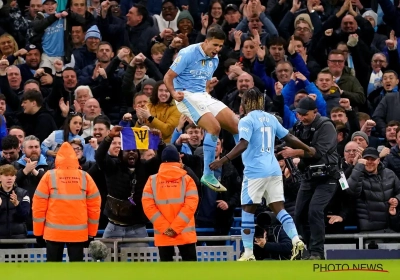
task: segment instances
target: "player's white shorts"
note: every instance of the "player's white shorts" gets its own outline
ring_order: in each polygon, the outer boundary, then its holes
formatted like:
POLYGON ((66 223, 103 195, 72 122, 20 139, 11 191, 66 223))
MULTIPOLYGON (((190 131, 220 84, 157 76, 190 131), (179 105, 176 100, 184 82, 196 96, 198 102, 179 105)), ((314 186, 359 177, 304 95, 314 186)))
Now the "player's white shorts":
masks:
POLYGON ((215 116, 222 110, 227 107, 225 104, 218 100, 211 97, 211 95, 206 92, 200 93, 192 93, 187 91, 183 91, 184 93, 184 99, 180 102, 175 101, 178 110, 184 115, 188 117, 197 124, 198 120, 205 114, 209 112, 215 116))
POLYGON ((284 201, 284 190, 283 185, 282 176, 272 176, 270 177, 253 179, 249 179, 244 177, 242 184, 241 199, 241 205, 261 204, 262 198, 265 197, 267 205, 274 202, 284 201))

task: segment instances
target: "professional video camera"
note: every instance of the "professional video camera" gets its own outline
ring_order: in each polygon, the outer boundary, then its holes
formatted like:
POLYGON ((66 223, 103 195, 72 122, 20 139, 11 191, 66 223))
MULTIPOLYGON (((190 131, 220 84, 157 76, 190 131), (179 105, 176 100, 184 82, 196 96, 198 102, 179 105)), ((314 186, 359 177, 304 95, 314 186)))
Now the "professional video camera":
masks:
POLYGON ((279 225, 279 223, 274 213, 269 211, 265 211, 257 215, 256 220, 255 234, 254 237, 256 238, 260 238, 264 237, 264 232, 267 232, 267 236, 273 236, 274 225, 279 225))
MULTIPOLYGON (((281 155, 277 155, 277 159, 280 160, 284 160, 285 162, 286 167, 288 168, 292 176, 293 182, 296 183, 297 183, 303 180, 303 176, 299 169, 298 169, 294 163, 292 158, 288 158, 284 159, 281 155)), ((282 146, 278 146, 275 152, 276 154, 283 150, 283 148, 282 146)))

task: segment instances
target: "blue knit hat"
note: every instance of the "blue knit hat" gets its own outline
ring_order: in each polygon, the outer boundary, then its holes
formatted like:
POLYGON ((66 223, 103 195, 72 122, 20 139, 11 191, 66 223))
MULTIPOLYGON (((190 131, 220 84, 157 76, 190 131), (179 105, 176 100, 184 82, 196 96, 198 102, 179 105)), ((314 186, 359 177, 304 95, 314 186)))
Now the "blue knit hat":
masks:
POLYGON ((169 145, 163 150, 161 158, 162 162, 180 162, 180 158, 179 153, 175 146, 173 145, 169 145))
POLYGON ((85 41, 89 38, 99 38, 97 39, 102 40, 101 34, 97 26, 95 25, 91 26, 87 31, 85 37, 85 41))

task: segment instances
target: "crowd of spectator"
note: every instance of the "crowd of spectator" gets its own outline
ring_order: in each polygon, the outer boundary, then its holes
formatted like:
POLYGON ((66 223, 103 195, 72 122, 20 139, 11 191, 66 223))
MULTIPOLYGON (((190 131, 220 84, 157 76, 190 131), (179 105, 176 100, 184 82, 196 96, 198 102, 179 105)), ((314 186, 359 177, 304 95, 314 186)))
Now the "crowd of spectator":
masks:
MULTIPOLYGON (((1 165, 11 164, 16 170, 14 181, 6 181, 15 174, 10 168, 0 174, 0 238, 22 238, 32 229, 32 219, 25 204, 31 201, 41 177, 54 166, 54 160, 62 142, 70 142, 82 168, 92 176, 101 194, 102 202, 100 229, 105 229, 105 237, 116 236, 109 223, 113 213, 103 212, 108 195, 125 199, 131 195, 133 179, 137 183, 133 198, 136 203, 134 218, 123 222, 134 227, 127 237, 145 237, 148 221, 141 208, 141 195, 148 177, 159 170, 159 150, 121 151, 121 138, 115 135, 106 142, 106 137, 115 125, 156 129, 161 132, 163 142, 175 145, 181 154, 182 163, 196 182, 200 198, 195 217, 197 227, 215 228, 216 234, 228 235, 232 225, 235 207, 239 207, 243 168, 240 158, 215 171, 215 176, 227 188, 227 192, 217 193, 201 185, 204 131, 179 112, 163 81, 163 77, 181 49, 189 45, 203 42, 208 28, 219 25, 228 37, 219 56, 219 65, 214 75, 217 79, 211 84, 210 95, 222 101, 241 117, 240 100, 245 91, 254 87, 265 93, 265 110, 279 116, 285 128, 291 129, 298 120, 295 109, 301 99, 308 96, 315 99, 319 115, 331 118, 337 129, 337 149, 342 158, 342 166, 350 188, 344 192, 338 184, 336 194, 326 210, 327 232, 340 233, 346 225, 356 225, 360 232, 392 232, 400 229, 398 202, 400 198, 400 128, 399 65, 400 3, 390 0, 268 0, 231 1, 157 0, 140 2, 135 0, 7 0, 0 3, 0 111, 1 165)), ((288 212, 293 216, 299 183, 293 180, 285 162, 280 160, 288 212)), ((234 142, 230 134, 222 130, 216 153, 217 158, 232 149, 234 142)))

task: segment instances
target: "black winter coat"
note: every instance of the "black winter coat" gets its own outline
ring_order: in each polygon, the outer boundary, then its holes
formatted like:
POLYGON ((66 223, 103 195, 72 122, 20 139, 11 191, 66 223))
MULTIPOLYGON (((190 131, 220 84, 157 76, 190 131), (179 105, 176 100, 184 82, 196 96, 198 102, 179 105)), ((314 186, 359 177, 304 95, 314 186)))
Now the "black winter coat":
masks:
POLYGON ((356 210, 360 231, 372 231, 381 230, 389 228, 395 229, 396 224, 394 224, 396 216, 391 216, 388 211, 389 209, 389 204, 388 202, 390 198, 397 198, 400 202, 400 182, 394 172, 384 167, 382 163, 379 164, 378 169, 378 174, 372 174, 366 171, 363 164, 358 163, 353 169, 352 173, 348 179, 349 189, 347 189, 350 195, 356 198, 356 210))
POLYGON ((22 238, 26 237, 27 233, 27 228, 25 222, 30 212, 30 200, 27 191, 21 188, 15 186, 9 193, 5 192, 0 186, 0 197, 2 201, 0 208, 0 238, 22 238), (13 190, 16 194, 19 202, 18 207, 13 205, 10 200, 10 195, 13 190))
MULTIPOLYGON (((132 189, 131 181, 135 179, 136 183, 134 190, 133 200, 136 205, 133 209, 133 214, 129 217, 119 217, 114 215, 106 205, 105 214, 108 218, 120 223, 130 225, 146 224, 148 220, 143 211, 142 202, 142 197, 143 189, 147 181, 149 176, 157 173, 161 162, 159 157, 155 157, 147 161, 138 160, 135 165, 135 169, 132 173, 126 164, 121 159, 122 150, 119 157, 112 157, 107 154, 112 141, 106 137, 104 141, 101 142, 96 152, 95 159, 98 166, 104 173, 106 182, 108 195, 109 195, 117 199, 127 201, 131 195, 132 189)), ((165 144, 159 146, 158 154, 160 157, 165 144)))
POLYGON ((392 147, 390 152, 391 153, 387 155, 384 160, 383 163, 385 166, 387 168, 393 171, 400 180, 400 150, 397 144, 396 146, 392 147))

